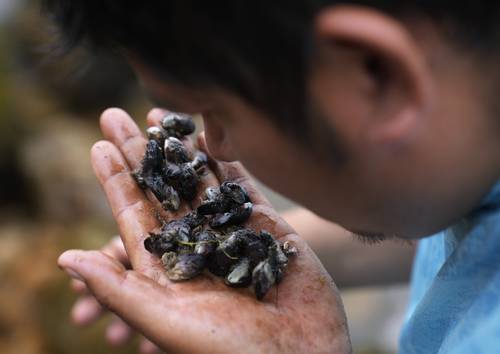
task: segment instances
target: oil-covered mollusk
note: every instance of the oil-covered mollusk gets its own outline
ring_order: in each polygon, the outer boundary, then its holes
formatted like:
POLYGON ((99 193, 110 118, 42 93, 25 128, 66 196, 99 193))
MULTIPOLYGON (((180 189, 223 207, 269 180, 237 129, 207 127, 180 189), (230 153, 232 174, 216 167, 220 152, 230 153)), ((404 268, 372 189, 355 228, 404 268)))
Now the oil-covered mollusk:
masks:
POLYGON ((160 127, 155 126, 151 126, 153 127, 149 127, 146 131, 146 134, 149 140, 154 140, 158 142, 160 146, 163 146, 165 140, 168 136, 166 131, 160 127))
POLYGON ((207 197, 197 209, 198 212, 203 215, 211 215, 228 211, 228 205, 226 199, 219 189, 214 187, 210 187, 205 190, 206 197, 207 197))
POLYGON ((164 225, 161 230, 161 234, 170 239, 170 238, 179 242, 184 242, 186 243, 191 241, 191 228, 188 223, 184 222, 186 221, 181 219, 179 220, 174 220, 164 225))
POLYGON ((164 151, 166 160, 173 163, 178 164, 184 163, 191 162, 191 159, 188 151, 180 140, 174 137, 170 137, 165 140, 164 145, 164 151))
POLYGON ((249 196, 245 188, 239 184, 234 182, 226 181, 221 184, 220 188, 220 192, 224 195, 227 200, 232 202, 236 205, 241 205, 246 202, 250 202, 249 196))
POLYGON ((254 286, 254 291, 257 299, 262 300, 265 295, 269 290, 276 282, 276 275, 277 269, 275 264, 274 266, 268 258, 258 264, 254 269, 252 273, 252 278, 254 286))
POLYGON ((175 186, 174 186, 181 197, 186 200, 189 201, 193 200, 196 196, 197 191, 197 187, 200 180, 199 176, 190 164, 186 163, 181 166, 181 176, 176 182, 175 186))
POLYGON ((220 194, 220 189, 217 187, 207 187, 205 191, 206 201, 213 201, 217 199, 220 194))
POLYGON ((220 277, 224 277, 228 274, 230 270, 232 265, 238 260, 238 258, 230 257, 220 249, 216 249, 213 253, 208 256, 207 263, 207 267, 210 272, 215 275, 220 277))
POLYGON ((191 116, 181 113, 169 112, 161 119, 160 123, 162 127, 170 136, 174 136, 178 138, 182 138, 184 136, 192 134, 196 128, 191 116))
POLYGON ((192 168, 198 173, 201 173, 208 162, 208 159, 206 154, 200 151, 199 151, 197 152, 196 152, 195 156, 191 163, 192 168))
POLYGON ((149 188, 155 196, 160 202, 164 202, 169 194, 168 186, 164 178, 165 173, 165 161, 162 150, 159 143, 153 139, 147 142, 145 154, 142 161, 141 168, 134 171, 132 174, 139 186, 144 189, 149 188))
POLYGON ((249 197, 244 187, 234 182, 225 181, 218 189, 212 187, 205 190, 206 198, 198 208, 198 212, 205 215, 221 214, 214 219, 213 227, 220 227, 228 225, 239 224, 247 220, 252 211, 252 205, 249 197))
POLYGON ((162 174, 165 162, 162 147, 158 141, 154 140, 149 140, 147 144, 144 156, 142 160, 141 167, 141 172, 144 177, 151 174, 162 174))
POLYGON ((298 253, 298 249, 289 241, 285 241, 281 246, 282 249, 284 253, 288 258, 296 256, 298 253))
POLYGON ((204 224, 207 220, 205 216, 200 214, 195 211, 191 211, 183 217, 182 218, 183 221, 188 224, 191 228, 192 229, 194 229, 204 224))
MULTIPOLYGON (((283 278, 285 269, 288 263, 288 258, 283 251, 282 246, 279 241, 273 240, 268 248, 268 257, 259 263, 254 269, 252 273, 252 278, 254 286, 254 291, 257 299, 261 300, 273 285, 279 283, 283 278)), ((286 247, 292 247, 290 245, 286 247)))
POLYGON ((166 252, 162 257, 162 263, 166 271, 167 276, 170 280, 175 281, 184 281, 193 278, 202 272, 205 266, 205 258, 203 255, 190 253, 178 254, 174 252, 166 252))
POLYGON ((251 284, 252 280, 252 274, 250 260, 247 258, 241 258, 237 263, 232 266, 230 271, 228 275, 226 276, 225 281, 226 285, 233 287, 247 287, 251 284))
POLYGON ((165 189, 164 198, 162 202, 162 205, 164 209, 172 211, 176 211, 179 209, 181 200, 180 199, 179 195, 175 189, 171 186, 165 185, 165 189))
POLYGON ((229 211, 219 215, 215 216, 210 223, 211 227, 218 228, 225 226, 232 225, 237 225, 243 223, 251 216, 253 205, 250 201, 243 204, 243 205, 236 207, 229 211))
POLYGON ((208 256, 213 253, 216 249, 218 245, 218 239, 215 232, 208 230, 204 230, 199 233, 194 237, 196 242, 194 249, 194 253, 203 255, 208 256))
POLYGON ((144 179, 142 175, 142 169, 138 168, 131 172, 131 174, 132 176, 136 182, 139 187, 144 190, 147 189, 147 186, 144 179))
POLYGON ((168 235, 163 234, 149 233, 150 236, 144 240, 144 246, 149 252, 154 254, 160 257, 166 252, 173 251, 176 247, 176 240, 168 235))

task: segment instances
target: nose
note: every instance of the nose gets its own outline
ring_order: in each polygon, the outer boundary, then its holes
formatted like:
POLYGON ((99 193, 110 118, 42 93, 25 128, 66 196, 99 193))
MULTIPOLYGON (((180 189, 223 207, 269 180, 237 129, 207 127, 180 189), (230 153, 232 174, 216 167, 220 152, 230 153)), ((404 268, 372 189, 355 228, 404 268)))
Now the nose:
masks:
POLYGON ((210 114, 203 114, 203 118, 205 133, 205 138, 208 150, 211 156, 216 159, 222 161, 232 161, 236 160, 235 153, 233 148, 230 143, 226 129, 219 120, 210 117, 210 114))

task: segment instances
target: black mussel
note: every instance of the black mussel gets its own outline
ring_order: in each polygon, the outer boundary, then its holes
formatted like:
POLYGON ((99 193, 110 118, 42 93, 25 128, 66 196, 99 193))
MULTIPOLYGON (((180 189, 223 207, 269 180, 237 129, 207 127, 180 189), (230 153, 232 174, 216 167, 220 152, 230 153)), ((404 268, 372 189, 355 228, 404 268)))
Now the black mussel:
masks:
POLYGON ((190 164, 183 164, 181 167, 181 177, 174 183, 174 187, 182 198, 188 201, 193 200, 196 196, 197 188, 199 181, 199 177, 195 170, 191 166, 190 164))
POLYGON ((157 141, 160 145, 161 146, 163 146, 164 142, 167 137, 167 132, 163 129, 159 127, 155 126, 154 126, 147 128, 146 133, 148 139, 157 141))
POLYGON ((167 197, 169 186, 165 182, 161 175, 154 174, 152 175, 148 175, 143 177, 144 184, 149 188, 159 202, 162 203, 167 197))
POLYGON ((191 228, 192 229, 194 229, 204 224, 207 220, 205 216, 200 214, 195 211, 191 211, 182 218, 183 222, 187 223, 191 228))
POLYGON ((274 241, 274 239, 271 233, 270 233, 265 230, 261 230, 259 235, 261 240, 265 243, 266 246, 270 246, 274 241))
POLYGON ((196 244, 194 248, 194 253, 199 254, 206 256, 210 255, 214 252, 218 245, 218 241, 215 232, 208 230, 204 230, 197 234, 195 237, 196 244))
POLYGON ((256 232, 248 228, 240 228, 229 233, 229 237, 221 244, 227 253, 232 255, 237 254, 241 255, 249 260, 252 268, 257 264, 268 257, 268 247, 267 245, 256 232))
POLYGON ((191 242, 191 228, 186 222, 182 220, 175 220, 168 223, 163 226, 161 230, 161 234, 166 236, 166 237, 174 239, 178 242, 182 242, 186 243, 191 242))
POLYGON ((246 243, 246 240, 242 233, 236 232, 232 232, 225 240, 221 242, 218 248, 230 257, 234 258, 238 258, 242 251, 246 243))
POLYGON ((250 216, 252 212, 253 206, 252 202, 247 202, 242 205, 220 215, 215 216, 210 223, 211 227, 218 228, 225 226, 232 225, 240 224, 246 221, 250 216))
POLYGON ((181 165, 174 164, 167 161, 165 165, 165 169, 164 171, 166 180, 167 180, 169 184, 173 184, 174 183, 182 177, 182 169, 181 165))
POLYGON ((207 187, 205 191, 206 200, 209 201, 213 201, 217 199, 220 195, 220 189, 217 187, 207 187))
POLYGON ((160 122, 163 129, 165 129, 170 136, 174 136, 178 138, 188 135, 192 134, 195 130, 195 125, 191 117, 191 116, 185 114, 169 112, 166 116, 162 118, 160 122))
POLYGON ((161 234, 150 233, 150 236, 144 240, 144 246, 149 252, 154 254, 160 257, 166 252, 174 250, 176 246, 175 240, 165 235, 161 234))
POLYGON ((165 198, 165 183, 162 175, 164 174, 164 163, 165 163, 161 147, 155 140, 149 140, 146 146, 146 151, 142 161, 141 168, 134 171, 132 175, 140 187, 144 189, 150 188, 157 198, 162 202, 165 198))
POLYGON ((247 238, 247 242, 244 248, 244 255, 250 260, 252 268, 254 267, 263 260, 267 258, 268 254, 268 247, 257 235, 257 238, 247 238))
POLYGON ((281 244, 277 241, 275 239, 269 247, 268 252, 268 259, 269 263, 274 271, 275 281, 276 284, 282 281, 284 271, 288 263, 288 258, 284 252, 283 252, 281 244))
POLYGON ((228 286, 235 287, 246 287, 250 285, 252 281, 252 275, 250 261, 246 258, 242 258, 239 262, 232 266, 230 273, 225 277, 225 282, 228 286))
POLYGON ((144 178, 142 175, 142 169, 138 168, 131 172, 131 174, 134 179, 140 188, 144 190, 147 188, 144 178))
POLYGON ((223 246, 221 243, 212 254, 208 258, 207 266, 210 272, 211 272, 215 275, 220 276, 226 276, 229 272, 232 265, 236 263, 240 259, 236 254, 232 255, 226 251, 227 246, 223 246))
POLYGON ((165 140, 164 146, 165 158, 170 162, 177 164, 186 163, 191 161, 189 154, 183 143, 178 139, 174 137, 170 137, 165 140))
POLYGON ((195 156, 192 162, 191 163, 192 168, 198 173, 202 172, 204 168, 207 164, 208 163, 208 159, 206 154, 200 151, 196 152, 195 156))
POLYGON ((165 197, 163 201, 162 202, 162 206, 167 210, 173 211, 177 211, 179 209, 180 205, 180 198, 176 190, 171 186, 166 185, 165 190, 165 197))
POLYGON ((268 251, 268 256, 270 260, 272 263, 277 265, 278 266, 286 266, 288 262, 288 258, 284 252, 283 251, 280 242, 276 240, 274 240, 274 242, 269 246, 268 251))
POLYGON ((246 190, 244 187, 237 183, 228 181, 226 181, 221 184, 220 188, 220 192, 225 196, 225 198, 237 205, 241 205, 245 203, 251 201, 246 190))
POLYGON ((200 178, 199 176, 189 163, 185 163, 177 165, 171 163, 167 163, 166 166, 166 172, 165 172, 168 183, 170 185, 174 188, 182 199, 189 201, 193 200, 196 196, 197 188, 200 178))
POLYGON ((261 300, 269 290, 276 282, 276 267, 272 265, 268 258, 259 263, 254 269, 252 273, 252 278, 254 286, 254 291, 257 299, 261 300))
POLYGON ((225 206, 223 202, 222 198, 218 198, 214 200, 207 200, 203 202, 202 203, 197 209, 198 213, 202 214, 203 215, 211 215, 224 212, 225 206))
POLYGON ((298 253, 298 249, 293 245, 291 241, 285 241, 281 246, 282 249, 284 253, 287 257, 292 257, 297 255, 298 253))
POLYGON ((141 168, 142 173, 143 177, 153 174, 159 174, 163 173, 165 160, 164 157, 162 147, 156 140, 149 140, 146 146, 145 154, 142 161, 141 168))
POLYGON ((202 272, 204 268, 206 259, 204 255, 188 253, 181 254, 177 254, 174 252, 166 252, 162 257, 162 262, 166 271, 167 276, 170 280, 175 281, 182 281, 190 279, 194 277, 202 272))

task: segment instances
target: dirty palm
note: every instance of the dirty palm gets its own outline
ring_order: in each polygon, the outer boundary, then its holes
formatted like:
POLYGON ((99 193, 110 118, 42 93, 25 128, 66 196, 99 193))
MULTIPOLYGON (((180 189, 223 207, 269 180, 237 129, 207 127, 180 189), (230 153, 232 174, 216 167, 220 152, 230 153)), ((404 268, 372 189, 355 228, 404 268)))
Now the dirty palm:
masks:
MULTIPOLYGON (((131 172, 141 167, 148 140, 125 112, 117 109, 105 111, 101 119, 101 128, 106 141, 97 142, 92 150, 92 163, 97 176, 106 194, 115 217, 133 270, 129 271, 118 261, 97 251, 69 251, 61 256, 59 263, 64 269, 71 268, 76 259, 85 264, 79 270, 87 285, 100 302, 163 349, 189 352, 230 352, 281 351, 298 352, 325 350, 343 352, 350 351, 345 314, 337 289, 313 252, 295 232, 277 213, 263 195, 259 193, 239 163, 215 161, 208 156, 210 163, 199 176, 196 197, 187 204, 184 200, 175 212, 162 205, 152 193, 139 187, 131 172), (237 246, 244 261, 232 263, 224 281, 205 271, 188 281, 171 282, 158 253, 151 253, 143 246, 148 237, 168 225, 159 220, 158 216, 177 221, 192 217, 195 210, 206 208, 210 210, 209 223, 222 217, 227 207, 211 209, 210 204, 222 197, 221 186, 225 180, 235 182, 239 202, 252 203, 252 209, 244 228, 235 224, 222 227, 239 228, 217 244, 219 255, 235 257, 224 248, 237 246), (225 283, 237 280, 237 275, 245 273, 246 263, 251 263, 248 253, 255 246, 247 247, 255 237, 266 238, 266 233, 272 234, 279 243, 268 240, 266 267, 276 252, 298 253, 290 258, 282 281, 265 294, 260 302, 247 288, 229 288, 225 283)), ((190 241, 185 244, 181 241, 177 247, 190 249, 187 253, 177 250, 163 257, 168 269, 186 254, 203 254, 210 243, 190 241)), ((148 117, 148 124, 157 127, 162 116, 148 117)), ((200 149, 207 154, 203 134, 198 140, 200 149)), ((199 238, 211 237, 208 229, 198 234, 199 238)), ((192 151, 191 143, 187 140, 188 151, 192 151)), ((229 211, 236 207, 231 201, 229 211)), ((272 272, 275 279, 280 274, 272 272)))

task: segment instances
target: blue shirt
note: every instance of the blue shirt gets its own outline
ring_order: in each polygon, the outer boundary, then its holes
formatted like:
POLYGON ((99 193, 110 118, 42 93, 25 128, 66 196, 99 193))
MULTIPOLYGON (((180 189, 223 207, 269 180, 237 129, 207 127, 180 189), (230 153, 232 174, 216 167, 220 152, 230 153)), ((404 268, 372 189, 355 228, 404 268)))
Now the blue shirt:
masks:
POLYGON ((451 353, 455 354, 500 353, 500 183, 497 183, 475 211, 454 226, 419 242, 413 270, 408 314, 400 340, 400 353, 451 353))

